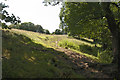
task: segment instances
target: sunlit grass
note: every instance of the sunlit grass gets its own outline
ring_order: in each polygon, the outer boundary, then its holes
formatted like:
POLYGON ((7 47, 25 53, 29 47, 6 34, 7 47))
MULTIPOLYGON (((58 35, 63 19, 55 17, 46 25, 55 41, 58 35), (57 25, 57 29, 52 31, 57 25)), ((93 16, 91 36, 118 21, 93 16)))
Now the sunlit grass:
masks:
MULTIPOLYGON (((49 45, 52 46, 56 47, 54 46, 56 44, 56 40, 57 42, 57 43, 62 40, 68 40, 75 43, 76 44, 83 44, 91 46, 95 46, 95 44, 91 44, 91 43, 80 40, 74 39, 75 38, 70 38, 66 35, 50 35, 38 33, 34 33, 36 32, 22 30, 12 29, 12 32, 16 32, 15 33, 24 35, 30 38, 35 42, 38 43, 42 43, 43 44, 44 42, 44 46, 47 42, 47 46, 49 45), (53 43, 55 44, 53 45, 50 44, 53 43)), ((98 47, 100 47, 99 43, 98 45, 97 43, 98 47)))
MULTIPOLYGON (((55 50, 51 48, 46 47, 47 44, 46 44, 43 46, 38 40, 38 38, 36 38, 39 34, 37 33, 30 32, 18 30, 4 30, 2 36, 3 34, 3 57, 4 57, 2 61, 3 65, 3 69, 2 67, 3 73, 3 78, 84 78, 83 76, 79 74, 74 72, 74 70, 72 70, 72 63, 67 63, 69 62, 65 61, 63 55, 67 57, 63 52, 60 52, 55 50), (35 36, 36 34, 36 37, 35 36)), ((43 34, 41 34, 41 35, 45 35, 43 34)), ((47 35, 46 35, 47 37, 49 36, 47 35)))
POLYGON ((95 61, 98 62, 100 62, 99 58, 92 55, 87 54, 73 49, 71 49, 71 50, 83 55, 84 55, 89 58, 90 58, 95 61))
MULTIPOLYGON (((59 47, 63 47, 67 49, 70 49, 75 52, 85 56, 97 62, 99 62, 104 63, 102 62, 109 63, 105 61, 108 59, 102 60, 104 59, 100 57, 103 57, 107 55, 97 57, 96 55, 97 53, 97 48, 100 48, 102 46, 98 44, 96 49, 95 45, 94 43, 90 43, 85 41, 76 39, 71 37, 69 37, 66 35, 51 35, 43 34, 35 32, 28 31, 15 29, 10 30, 6 29, 4 29, 3 36, 3 56, 7 57, 5 58, 7 59, 3 59, 3 67, 4 65, 3 71, 6 71, 3 73, 4 77, 20 77, 29 78, 27 77, 35 78, 40 76, 49 78, 58 77, 65 77, 67 76, 63 74, 71 74, 67 77, 82 78, 80 77, 84 78, 84 76, 82 76, 74 72, 74 70, 72 70, 72 64, 68 64, 68 62, 58 57, 61 56, 61 57, 64 55, 68 58, 63 52, 56 51, 55 49, 59 47), (59 67, 54 66, 56 65, 59 66, 59 67)), ((85 38, 85 39, 90 41, 92 42, 93 40, 85 38)), ((111 59, 111 57, 108 58, 111 59)))
MULTIPOLYGON (((41 34, 41 33, 32 32, 32 31, 25 31, 25 30, 12 29, 11 31, 18 34, 22 34, 22 35, 25 35, 26 37, 30 38, 34 43, 41 44, 46 47, 45 47, 54 48, 54 49, 57 48, 58 46, 60 46, 60 43, 63 44, 64 41, 70 42, 68 44, 69 44, 74 47, 74 48, 71 47, 71 49, 73 49, 79 52, 84 54, 84 55, 89 55, 89 54, 86 54, 84 51, 88 51, 88 50, 86 50, 83 48, 83 50, 84 50, 83 52, 79 51, 79 46, 81 45, 82 46, 82 45, 88 45, 88 47, 91 47, 91 48, 95 46, 95 44, 92 44, 93 43, 85 42, 86 41, 78 40, 71 37, 68 37, 67 35, 47 35, 47 34, 41 34)), ((97 53, 95 52, 95 49, 93 49, 94 50, 93 53, 89 51, 89 53, 91 53, 90 56, 91 56, 91 54, 96 54, 97 55, 97 53)), ((84 38, 90 41, 94 41, 91 39, 84 38)), ((101 45, 97 44, 97 47, 101 47, 101 45)), ((64 47, 65 48, 66 46, 64 45, 60 47, 64 47)), ((68 46, 67 47, 68 47, 68 46)), ((69 47, 70 48, 70 47, 69 47)), ((92 57, 91 57, 92 58, 92 57)), ((93 59, 94 59, 94 58, 93 59)))

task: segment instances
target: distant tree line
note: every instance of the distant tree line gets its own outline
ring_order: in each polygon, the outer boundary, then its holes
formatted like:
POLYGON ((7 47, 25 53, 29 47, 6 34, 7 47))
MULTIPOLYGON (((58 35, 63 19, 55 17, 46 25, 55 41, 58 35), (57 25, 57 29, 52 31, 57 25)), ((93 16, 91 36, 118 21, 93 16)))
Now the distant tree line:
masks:
POLYGON ((66 27, 65 29, 59 30, 61 29, 56 29, 55 32, 54 32, 51 34, 62 35, 68 34, 68 28, 66 27))
POLYGON ((37 32, 41 33, 50 34, 49 30, 45 29, 42 29, 44 28, 40 25, 35 25, 34 23, 30 22, 23 22, 25 23, 18 24, 16 25, 12 24, 7 27, 11 28, 20 29, 30 31, 37 32))
MULTIPOLYGON (((9 14, 6 10, 3 9, 9 7, 3 3, 0 3, 1 9, 2 7, 0 15, 2 15, 2 18, 0 18, 1 22, 0 20, 0 24, 2 24, 2 29, 12 29, 10 28, 19 29, 26 30, 36 32, 48 34, 50 34, 49 30, 45 29, 43 29, 41 25, 35 25, 35 24, 31 22, 27 22, 21 23, 21 22, 20 18, 15 16, 14 14, 10 15, 9 14), (10 23, 12 24, 8 26, 6 23, 10 23)), ((68 32, 68 28, 66 26, 64 29, 60 30, 61 29, 56 29, 52 34, 60 35, 65 34, 69 33, 68 32)))

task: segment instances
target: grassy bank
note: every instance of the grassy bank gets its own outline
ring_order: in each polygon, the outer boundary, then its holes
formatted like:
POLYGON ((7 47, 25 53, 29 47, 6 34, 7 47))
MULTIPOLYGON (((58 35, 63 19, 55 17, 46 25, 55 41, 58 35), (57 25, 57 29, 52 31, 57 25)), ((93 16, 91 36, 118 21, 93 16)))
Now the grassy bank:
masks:
MULTIPOLYGON (((3 71, 3 75, 2 73, 3 78, 83 78, 83 76, 77 73, 76 74, 72 68, 73 67, 73 63, 68 62, 70 61, 64 60, 67 58, 68 60, 68 57, 62 52, 57 51, 49 47, 45 47, 45 45, 40 44, 40 41, 38 44, 37 39, 35 44, 35 40, 33 40, 23 35, 16 33, 12 32, 14 31, 3 30, 2 37, 3 40, 2 45, 3 60, 2 61, 3 65, 2 67, 3 71)), ((34 38, 36 36, 31 36, 31 38, 34 38)), ((24 31, 23 34, 25 34, 24 31)))
MULTIPOLYGON (((64 52, 57 51, 56 49, 60 47, 63 47, 67 49, 71 49, 71 50, 83 55, 84 55, 96 61, 100 62, 100 59, 97 55, 98 48, 100 47, 99 43, 97 46, 99 47, 94 47, 96 45, 88 41, 78 40, 71 37, 69 37, 66 35, 50 35, 42 34, 34 32, 22 30, 13 29, 11 30, 4 29, 2 35, 2 44, 3 66, 3 78, 47 78, 83 78, 85 77, 81 74, 83 73, 79 73, 74 70, 75 66, 73 62, 68 57, 64 52)), ((103 61, 101 61, 101 62, 105 62, 103 61)))

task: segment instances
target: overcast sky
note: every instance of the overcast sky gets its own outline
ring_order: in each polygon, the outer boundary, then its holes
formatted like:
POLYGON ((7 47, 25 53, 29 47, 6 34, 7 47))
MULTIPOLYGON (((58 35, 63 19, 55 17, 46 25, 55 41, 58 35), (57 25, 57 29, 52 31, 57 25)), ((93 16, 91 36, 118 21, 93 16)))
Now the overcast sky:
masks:
POLYGON ((60 6, 62 5, 52 6, 44 6, 43 2, 42 4, 43 0, 9 0, 5 1, 3 0, 2 3, 3 1, 7 4, 5 5, 9 5, 9 8, 6 10, 10 13, 12 13, 16 16, 19 16, 22 22, 34 22, 32 23, 41 25, 44 29, 47 29, 51 32, 56 31, 54 30, 59 28, 60 19, 59 18, 60 6))

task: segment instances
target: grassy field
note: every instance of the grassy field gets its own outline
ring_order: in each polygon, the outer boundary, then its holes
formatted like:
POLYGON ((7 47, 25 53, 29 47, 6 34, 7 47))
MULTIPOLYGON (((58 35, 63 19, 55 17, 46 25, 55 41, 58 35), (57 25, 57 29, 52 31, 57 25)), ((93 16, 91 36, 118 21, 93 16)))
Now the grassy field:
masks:
MULTIPOLYGON (((75 73, 72 69, 73 66, 71 65, 74 63, 71 63, 65 60, 65 58, 69 58, 62 52, 60 52, 55 50, 46 44, 42 43, 37 40, 40 38, 35 38, 37 35, 37 37, 40 35, 37 33, 30 32, 18 30, 3 30, 2 36, 3 43, 2 41, 3 60, 3 65, 2 70, 3 68, 3 75, 2 73, 3 78, 82 78, 84 77, 79 74, 75 73), (23 33, 25 35, 22 35, 22 31, 23 33), (32 36, 29 38, 27 37, 32 36), (34 36, 35 34, 36 36, 34 36), (17 33, 14 33, 15 32, 17 33), (46 45, 48 46, 45 46, 46 45)), ((46 39, 46 37, 52 38, 53 37, 46 35, 45 37, 44 34, 40 34, 42 35, 41 37, 42 39, 46 39)))
POLYGON ((94 42, 90 39, 88 39, 84 38, 87 40, 87 41, 80 40, 75 39, 71 37, 69 37, 66 35, 49 35, 38 33, 33 32, 29 31, 22 30, 12 29, 11 31, 17 34, 20 34, 25 36, 31 39, 34 43, 41 44, 46 47, 55 48, 53 49, 60 47, 64 47, 64 48, 68 47, 67 48, 76 50, 82 53, 86 53, 89 54, 88 57, 90 54, 91 59, 92 57, 91 58, 92 54, 94 57, 92 58, 94 58, 96 57, 97 59, 97 52, 98 48, 102 46, 98 44, 97 45, 99 47, 95 48, 95 46, 94 48, 95 44, 88 42, 86 42, 89 41, 94 42))
MULTIPOLYGON (((64 52, 57 51, 56 49, 60 47, 62 47, 70 49, 76 52, 91 58, 99 61, 97 57, 95 52, 96 48, 94 48, 94 44, 80 40, 75 39, 67 36, 68 35, 49 35, 37 33, 29 31, 13 29, 11 30, 3 30, 2 37, 3 42, 2 43, 3 66, 3 78, 84 78, 86 77, 81 74, 76 72, 73 69, 75 66, 64 52)), ((101 45, 97 45, 99 49, 100 46, 101 45)))
MULTIPOLYGON (((56 44, 55 44, 57 40, 57 43, 61 42, 59 41, 67 40, 71 42, 75 42, 73 43, 81 45, 79 44, 85 44, 90 46, 94 46, 96 44, 94 44, 80 40, 75 39, 71 37, 69 37, 66 35, 49 35, 38 33, 33 32, 29 31, 22 30, 12 29, 11 31, 16 33, 19 34, 25 35, 27 37, 31 38, 34 42, 39 44, 40 43, 41 45, 41 42, 44 46, 46 43, 48 47, 48 45, 51 46, 56 47, 56 44)), ((93 42, 92 39, 91 42, 93 42)), ((87 38, 86 40, 88 40, 87 38)), ((99 44, 98 46, 100 46, 99 44)))

